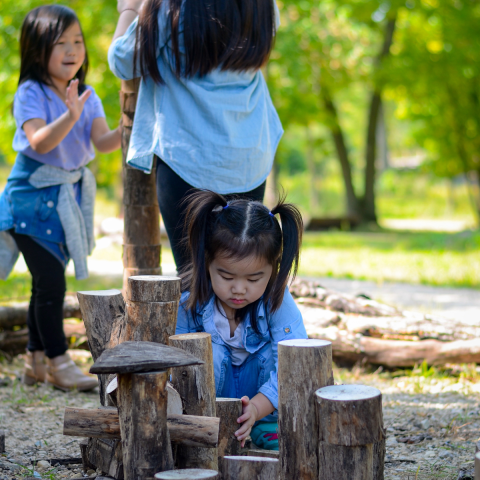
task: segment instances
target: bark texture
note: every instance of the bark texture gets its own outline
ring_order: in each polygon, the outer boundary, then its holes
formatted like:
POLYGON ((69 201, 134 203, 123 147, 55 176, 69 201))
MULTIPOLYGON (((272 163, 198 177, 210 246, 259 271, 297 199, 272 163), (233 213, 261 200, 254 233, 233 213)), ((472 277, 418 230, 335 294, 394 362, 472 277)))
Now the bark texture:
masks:
MULTIPOLYGON (((175 389, 179 392, 184 404, 184 413, 189 415, 216 416, 216 410, 215 405, 216 397, 215 382, 213 366, 213 358, 210 333, 191 333, 171 336, 168 343, 204 361, 204 365, 178 368, 172 370, 172 383, 175 389)), ((188 447, 178 447, 176 459, 178 468, 195 468, 218 469, 217 450, 188 447)))
POLYGON ((234 434, 238 427, 237 419, 242 415, 242 404, 240 399, 230 398, 224 398, 218 397, 216 400, 216 415, 220 420, 220 429, 218 447, 218 456, 221 457, 229 455, 239 455, 241 443, 237 439, 234 434))
POLYGON ((127 289, 127 297, 129 301, 136 302, 177 302, 180 300, 181 292, 181 281, 179 277, 165 276, 135 276, 129 278, 127 289))
POLYGON ((281 479, 286 480, 296 480, 300 478, 304 480, 317 479, 318 471, 317 453, 318 449, 318 428, 315 395, 316 390, 324 386, 333 384, 332 361, 332 350, 331 343, 327 341, 296 339, 283 341, 278 343, 279 427, 279 445, 281 468, 281 479))
POLYGON ((147 373, 123 374, 118 376, 119 387, 118 394, 119 414, 122 444, 124 471, 126 480, 137 480, 150 479, 158 472, 173 469, 173 459, 169 433, 167 425, 167 395, 166 391, 167 371, 147 373))

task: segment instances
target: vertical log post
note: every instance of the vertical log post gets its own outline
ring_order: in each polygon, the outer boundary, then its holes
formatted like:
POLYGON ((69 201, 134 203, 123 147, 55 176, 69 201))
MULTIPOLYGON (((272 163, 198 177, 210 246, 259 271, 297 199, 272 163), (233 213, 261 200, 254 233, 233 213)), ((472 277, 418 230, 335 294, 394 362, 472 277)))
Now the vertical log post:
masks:
POLYGON ((126 290, 128 277, 132 275, 161 275, 160 259, 161 253, 159 219, 159 212, 156 194, 155 167, 150 175, 128 166, 126 160, 133 124, 139 83, 139 79, 127 81, 122 81, 120 96, 120 102, 122 113, 122 126, 123 190, 124 220, 124 241, 123 252, 124 274, 124 291, 126 290))
POLYGON ((141 480, 152 479, 156 472, 174 469, 173 459, 169 432, 167 426, 167 394, 166 390, 167 378, 167 371, 146 373, 128 373, 118 374, 118 404, 125 480, 141 480))
MULTIPOLYGON (((203 365, 195 365, 177 368, 172 370, 172 384, 180 394, 184 404, 184 415, 216 416, 216 410, 215 406, 216 396, 211 339, 210 333, 191 333, 171 336, 169 340, 169 345, 181 349, 204 361, 203 365)), ((177 446, 176 459, 178 468, 189 468, 218 469, 218 449, 209 449, 194 447, 177 446)))
MULTIPOLYGON (((226 456, 220 459, 220 471, 223 480, 271 480, 279 478, 280 470, 280 465, 279 460, 273 458, 249 456, 226 456)), ((296 479, 299 480, 301 476, 296 479)))
POLYGON ((226 398, 218 397, 216 400, 216 415, 220 420, 220 427, 218 447, 218 456, 221 457, 226 456, 239 455, 241 443, 237 439, 233 433, 240 427, 236 420, 242 415, 242 404, 240 399, 232 398, 226 398))
POLYGON ((218 472, 214 470, 206 469, 177 469, 179 470, 174 470, 157 473, 155 476, 155 480, 218 480, 220 477, 218 472))
POLYGON ((375 470, 380 462, 383 466, 384 458, 378 458, 374 459, 375 445, 384 440, 381 392, 376 388, 359 385, 338 385, 320 388, 316 393, 318 412, 319 444, 318 457, 319 463, 318 478, 334 478, 340 480, 380 480, 375 470))
POLYGON ((318 444, 318 429, 316 409, 315 392, 318 388, 333 384, 332 361, 332 349, 331 342, 312 339, 293 339, 279 342, 278 346, 279 426, 279 446, 282 480, 313 480, 318 478, 318 462, 317 458, 318 444))
POLYGON ((480 454, 478 451, 475 455, 475 480, 480 480, 480 454))
POLYGON ((127 283, 127 303, 126 307, 127 317, 125 328, 125 339, 131 341, 148 341, 168 345, 169 337, 175 334, 178 308, 181 292, 181 280, 177 277, 159 276, 154 275, 150 276, 129 276, 127 283))

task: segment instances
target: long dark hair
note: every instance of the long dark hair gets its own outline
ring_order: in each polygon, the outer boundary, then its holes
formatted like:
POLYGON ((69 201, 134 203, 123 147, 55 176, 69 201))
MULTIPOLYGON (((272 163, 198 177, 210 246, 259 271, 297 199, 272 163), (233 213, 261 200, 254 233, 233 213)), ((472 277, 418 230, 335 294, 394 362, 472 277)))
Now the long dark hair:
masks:
MULTIPOLYGON (((60 5, 48 5, 35 8, 28 13, 23 22, 21 31, 20 44, 21 63, 19 81, 19 85, 26 81, 31 80, 51 86, 53 83, 48 72, 48 65, 55 42, 59 39, 66 29, 76 22, 80 25, 78 18, 73 9, 60 5)), ((79 93, 83 92, 85 88, 85 80, 88 69, 88 53, 85 45, 85 61, 74 77, 79 80, 79 93)))
POLYGON ((197 74, 203 76, 219 66, 223 70, 242 71, 261 68, 267 61, 274 42, 275 28, 274 0, 146 0, 139 15, 134 56, 134 66, 139 61, 141 76, 150 75, 155 82, 162 83, 162 79, 157 62, 159 32, 158 23, 158 15, 163 2, 169 1, 169 16, 176 77, 191 77, 197 74), (185 54, 181 54, 179 44, 179 35, 183 35, 185 54), (179 24, 183 13, 183 27, 179 24))
POLYGON ((285 198, 281 198, 276 206, 270 211, 260 202, 241 199, 235 199, 227 202, 226 197, 207 190, 198 190, 187 197, 186 219, 185 223, 187 247, 191 253, 191 263, 183 274, 183 289, 191 292, 186 306, 196 320, 198 306, 204 305, 213 294, 208 271, 210 263, 218 256, 240 260, 252 255, 266 260, 274 269, 263 296, 258 300, 241 309, 236 310, 236 322, 241 321, 250 313, 252 327, 259 334, 257 318, 259 304, 263 301, 267 315, 276 311, 281 305, 288 280, 294 278, 298 269, 299 255, 303 229, 303 221, 300 213, 296 207, 284 202, 285 198), (275 215, 279 214, 281 226, 275 215))

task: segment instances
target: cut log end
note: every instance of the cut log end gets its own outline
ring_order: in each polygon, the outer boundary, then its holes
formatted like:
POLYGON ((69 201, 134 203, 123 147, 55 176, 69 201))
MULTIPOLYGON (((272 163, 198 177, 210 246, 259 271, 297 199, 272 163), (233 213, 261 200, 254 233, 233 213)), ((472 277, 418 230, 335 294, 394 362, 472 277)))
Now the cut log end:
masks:
POLYGON ((293 339, 289 340, 284 340, 279 342, 279 345, 286 347, 306 347, 310 348, 319 347, 319 348, 323 347, 327 347, 332 345, 331 341, 316 339, 293 339))
POLYGON ((133 275, 128 278, 127 295, 128 300, 136 302, 164 302, 179 301, 181 294, 181 281, 180 277, 155 275, 133 275))
POLYGON ((158 473, 155 475, 155 479, 160 480, 215 480, 219 479, 219 474, 217 471, 209 469, 179 469, 177 470, 172 470, 158 473))
POLYGON ((381 392, 376 388, 363 385, 337 385, 320 388, 316 391, 317 402, 321 399, 332 401, 346 402, 372 399, 381 396, 381 392))

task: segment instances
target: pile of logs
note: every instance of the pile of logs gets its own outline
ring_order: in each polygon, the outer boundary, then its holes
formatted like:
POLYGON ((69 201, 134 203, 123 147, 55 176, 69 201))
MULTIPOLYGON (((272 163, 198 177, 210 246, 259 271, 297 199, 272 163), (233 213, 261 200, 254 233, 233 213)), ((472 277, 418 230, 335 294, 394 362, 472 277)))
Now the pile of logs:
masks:
POLYGON ((376 389, 357 385, 334 387, 332 369, 332 343, 324 340, 308 339, 281 341, 278 346, 279 422, 279 452, 241 448, 233 433, 238 429, 237 419, 241 412, 241 400, 235 399, 215 398, 211 335, 201 332, 165 337, 165 332, 175 331, 176 315, 180 293, 180 280, 174 277, 139 276, 128 278, 127 303, 118 291, 78 293, 90 347, 95 362, 90 371, 99 375, 101 409, 66 408, 64 422, 64 435, 89 436, 81 445, 84 468, 98 468, 105 474, 117 479, 165 479, 284 480, 336 478, 342 480, 383 480, 385 445, 380 392, 376 389))
POLYGON ((347 363, 363 362, 391 367, 411 367, 424 361, 431 365, 444 365, 448 363, 480 363, 480 327, 446 319, 441 317, 399 310, 372 300, 364 296, 354 297, 323 288, 319 282, 297 279, 291 287, 291 292, 300 308, 309 337, 332 341, 334 360, 347 363))

